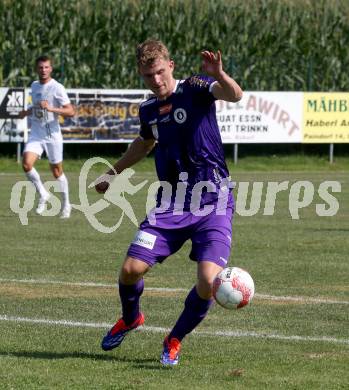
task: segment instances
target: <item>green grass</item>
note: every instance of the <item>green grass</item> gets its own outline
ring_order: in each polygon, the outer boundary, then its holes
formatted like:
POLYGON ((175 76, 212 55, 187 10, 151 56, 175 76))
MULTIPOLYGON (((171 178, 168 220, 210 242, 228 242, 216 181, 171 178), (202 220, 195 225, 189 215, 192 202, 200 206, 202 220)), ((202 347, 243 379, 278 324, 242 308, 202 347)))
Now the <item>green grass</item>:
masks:
MULTIPOLYGON (((120 228, 112 234, 102 234, 91 227, 83 214, 75 209, 70 220, 60 220, 56 217, 39 217, 30 211, 28 226, 22 226, 17 215, 10 210, 9 203, 12 185, 24 178, 19 166, 8 160, 0 160, 0 236, 1 244, 0 267, 0 382, 3 389, 160 389, 167 388, 186 389, 346 389, 349 382, 348 274, 349 232, 349 192, 346 159, 338 160, 336 169, 320 159, 308 159, 304 170, 298 159, 255 159, 256 170, 250 159, 241 159, 237 167, 232 167, 232 175, 237 182, 248 181, 289 181, 290 185, 301 180, 312 182, 317 194, 312 203, 299 211, 300 219, 295 220, 290 217, 288 191, 278 194, 274 216, 263 216, 263 206, 254 216, 246 217, 237 214, 233 223, 234 242, 230 263, 248 269, 255 280, 257 295, 250 306, 238 311, 228 311, 215 306, 194 334, 189 335, 184 341, 180 365, 172 370, 162 369, 158 361, 165 331, 159 328, 171 328, 182 309, 186 293, 195 281, 195 264, 187 259, 190 248, 189 243, 162 265, 154 268, 145 278, 146 287, 164 287, 185 289, 171 292, 146 290, 142 299, 142 307, 146 316, 146 330, 130 334, 118 350, 105 354, 100 348, 101 337, 119 314, 120 308, 117 291, 113 286, 127 247, 136 229, 126 217, 120 228), (343 190, 334 194, 341 206, 334 217, 318 217, 315 204, 325 203, 317 193, 318 185, 325 180, 339 181, 343 190), (81 322, 81 326, 26 322, 22 319, 81 322), (251 334, 240 337, 217 335, 218 331, 228 332, 239 331, 251 334), (74 285, 69 282, 104 283, 105 287, 74 285), (3 316, 14 317, 18 320, 5 321, 3 316), (281 297, 303 297, 299 301, 281 297), (68 284, 54 284, 49 281, 68 282, 68 284), (343 303, 327 303, 322 300, 338 301, 343 303), (30 279, 35 281, 25 283, 18 281, 30 279), (96 327, 83 326, 94 323, 96 327)), ((66 161, 66 172, 70 182, 72 203, 78 204, 78 174, 83 161, 66 161)), ((152 158, 136 166, 135 183, 153 179, 152 158)), ((111 205, 97 217, 106 225, 113 226, 121 215, 116 206, 111 205)), ((130 199, 139 222, 145 214, 145 189, 130 199)), ((47 167, 47 161, 43 160, 37 166, 44 180, 51 180, 47 167)), ((91 204, 102 197, 90 189, 88 195, 91 204)), ((91 180, 105 168, 98 166, 91 174, 91 180)))
MULTIPOLYGON (((236 166, 231 156, 227 156, 227 163, 232 173, 239 172, 254 172, 287 171, 298 171, 302 172, 317 171, 327 172, 338 171, 345 171, 349 170, 349 157, 335 156, 332 165, 329 161, 327 157, 319 156, 301 155, 293 154, 295 155, 284 156, 280 155, 243 157, 238 159, 236 166)), ((0 172, 21 173, 21 165, 16 163, 15 155, 13 158, 5 157, 0 157, 0 172)), ((87 158, 85 159, 66 159, 63 164, 69 172, 79 173, 87 158)), ((136 170, 141 172, 146 171, 154 172, 154 161, 152 155, 136 165, 136 170)), ((36 162, 36 167, 40 170, 47 171, 48 163, 45 158, 36 162)), ((105 156, 104 158, 111 163, 114 163, 121 155, 115 156, 105 156)), ((105 166, 95 167, 100 172, 104 172, 105 166)))

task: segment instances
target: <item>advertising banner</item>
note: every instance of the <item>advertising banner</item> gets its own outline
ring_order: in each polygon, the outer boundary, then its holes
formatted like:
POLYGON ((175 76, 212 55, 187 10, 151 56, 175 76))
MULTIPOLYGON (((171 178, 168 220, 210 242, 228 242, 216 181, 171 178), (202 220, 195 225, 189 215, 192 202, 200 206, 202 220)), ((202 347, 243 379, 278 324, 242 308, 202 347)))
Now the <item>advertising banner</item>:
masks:
POLYGON ((139 104, 148 97, 150 91, 142 90, 93 90, 76 89, 67 91, 72 103, 76 108, 76 115, 72 118, 66 118, 62 121, 61 126, 63 137, 66 142, 102 141, 119 142, 129 142, 136 138, 139 132, 140 125, 138 115, 139 104))
POLYGON ((19 120, 19 113, 24 109, 25 105, 25 88, 0 88, 0 142, 22 142, 24 133, 26 126, 26 121, 19 120))
MULTIPOLYGON (((243 144, 248 143, 349 143, 349 93, 321 93, 285 92, 261 92, 245 91, 242 100, 237 103, 231 103, 220 100, 216 102, 217 118, 223 143, 243 144)), ((64 142, 70 143, 107 142, 122 142, 129 143, 138 136, 140 127, 138 113, 140 103, 148 98, 152 92, 148 90, 68 89, 67 91, 72 103, 76 108, 76 115, 72 118, 66 118, 60 117, 60 121, 64 142)), ((19 112, 31 102, 30 89, 18 88, 0 88, 0 142, 25 142, 28 129, 28 121, 18 119, 19 112)))
POLYGON ((24 109, 25 99, 25 88, 0 88, 0 119, 17 119, 20 112, 24 109))
POLYGON ((303 134, 302 143, 349 143, 349 93, 320 93, 304 93, 303 124, 303 134))
POLYGON ((297 92, 245 92, 242 100, 237 103, 231 103, 223 101, 217 101, 216 105, 217 111, 217 118, 223 142, 224 143, 300 143, 302 138, 301 132, 302 122, 302 111, 303 93, 297 92))

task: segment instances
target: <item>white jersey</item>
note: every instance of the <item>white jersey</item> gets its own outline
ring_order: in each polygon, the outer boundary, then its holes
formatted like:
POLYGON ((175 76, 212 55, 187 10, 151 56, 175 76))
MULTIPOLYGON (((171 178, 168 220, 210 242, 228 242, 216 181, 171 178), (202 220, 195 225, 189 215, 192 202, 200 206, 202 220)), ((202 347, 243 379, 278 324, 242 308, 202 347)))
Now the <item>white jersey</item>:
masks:
POLYGON ((34 81, 31 86, 32 104, 32 114, 30 118, 31 122, 31 137, 40 138, 54 138, 58 139, 62 138, 61 131, 58 118, 58 114, 50 112, 44 109, 40 108, 40 101, 44 100, 48 101, 48 104, 53 107, 59 108, 65 105, 70 104, 70 100, 63 85, 52 78, 49 82, 42 84, 38 81, 34 81))

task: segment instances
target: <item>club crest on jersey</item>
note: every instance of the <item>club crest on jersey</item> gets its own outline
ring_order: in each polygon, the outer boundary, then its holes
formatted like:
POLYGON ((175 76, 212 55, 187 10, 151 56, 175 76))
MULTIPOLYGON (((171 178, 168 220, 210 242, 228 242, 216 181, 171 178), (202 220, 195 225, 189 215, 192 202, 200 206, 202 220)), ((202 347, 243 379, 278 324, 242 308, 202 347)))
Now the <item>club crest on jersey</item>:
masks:
POLYGON ((177 108, 174 112, 174 118, 177 123, 181 124, 185 122, 187 118, 187 114, 185 110, 182 108, 177 108))

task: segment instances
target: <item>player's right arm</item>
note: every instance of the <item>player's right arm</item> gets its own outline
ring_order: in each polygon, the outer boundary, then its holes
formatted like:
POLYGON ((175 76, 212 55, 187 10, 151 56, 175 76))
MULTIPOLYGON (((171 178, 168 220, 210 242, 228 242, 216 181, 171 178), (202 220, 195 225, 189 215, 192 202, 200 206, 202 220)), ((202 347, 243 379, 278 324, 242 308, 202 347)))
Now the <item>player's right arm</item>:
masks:
MULTIPOLYGON (((143 139, 140 135, 132 142, 127 150, 123 156, 114 164, 114 168, 117 174, 121 173, 125 169, 130 167, 148 155, 153 148, 155 144, 155 139, 143 139)), ((110 174, 114 174, 111 169, 108 173, 110 174)))
MULTIPOLYGON (((130 167, 145 157, 153 148, 155 144, 155 139, 143 139, 140 135, 131 143, 129 147, 125 153, 114 165, 114 170, 109 170, 105 175, 112 175, 121 173, 125 169, 130 167)), ((109 183, 107 181, 103 181, 95 185, 96 191, 100 193, 105 193, 109 187, 109 183)))

